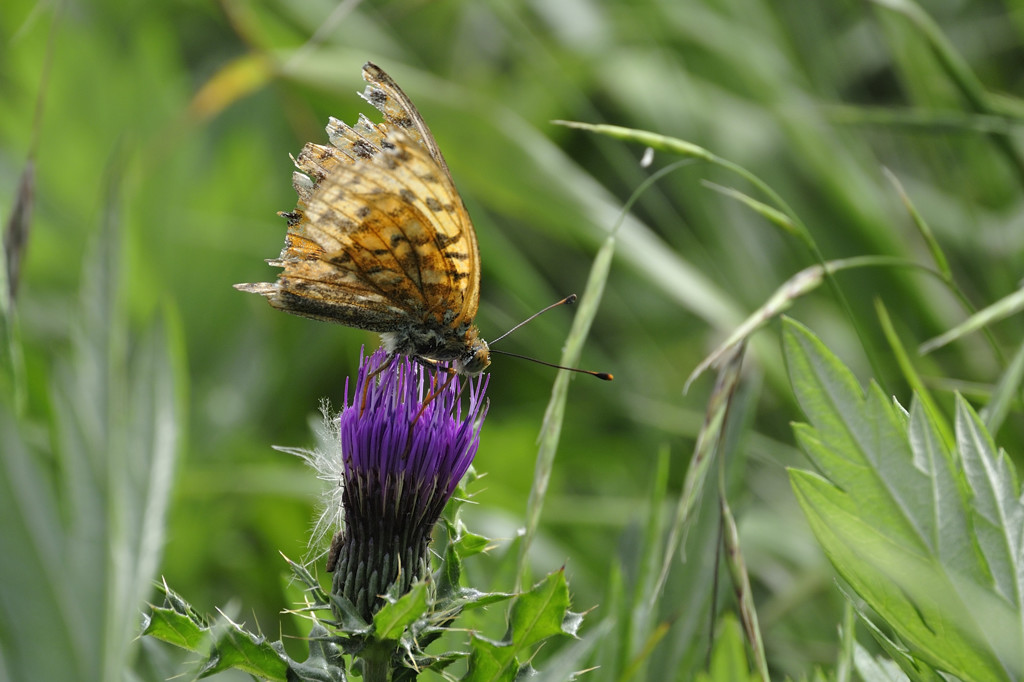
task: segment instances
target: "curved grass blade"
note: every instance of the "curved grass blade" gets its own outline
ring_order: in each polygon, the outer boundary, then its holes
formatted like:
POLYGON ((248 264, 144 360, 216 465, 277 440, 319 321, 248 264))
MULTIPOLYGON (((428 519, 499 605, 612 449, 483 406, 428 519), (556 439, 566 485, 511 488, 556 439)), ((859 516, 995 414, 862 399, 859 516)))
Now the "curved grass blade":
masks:
POLYGON ((681 542, 692 514, 705 488, 711 464, 722 440, 729 408, 738 386, 746 343, 741 342, 730 349, 717 378, 715 387, 710 395, 704 421, 698 436, 684 482, 683 487, 663 555, 661 571, 654 590, 650 594, 650 609, 661 594, 677 550, 681 542))
POLYGON ((749 316, 710 354, 692 371, 684 385, 684 394, 695 380, 710 367, 718 366, 724 356, 740 343, 747 340, 776 316, 788 309, 797 298, 818 288, 825 280, 826 273, 830 275, 843 270, 867 267, 906 267, 917 268, 931 274, 937 274, 916 263, 899 258, 880 256, 865 256, 826 262, 824 267, 820 265, 811 266, 799 272, 780 286, 764 304, 749 316))
POLYGON ((998 432, 1015 401, 1019 401, 1021 396, 1021 387, 1024 382, 1024 343, 1022 343, 1015 354, 1008 367, 1003 371, 987 406, 980 412, 988 430, 993 433, 998 432))
POLYGON ((884 305, 880 300, 876 300, 875 305, 877 314, 884 334, 902 371, 904 377, 939 430, 947 447, 953 447, 954 437, 951 429, 934 399, 914 367, 906 350, 900 340, 884 305))
MULTIPOLYGON (((871 0, 874 4, 894 11, 906 17, 916 28, 928 43, 943 69, 974 111, 988 115, 1006 115, 1018 118, 1024 117, 1024 104, 1015 99, 999 98, 989 93, 979 78, 942 32, 939 26, 921 6, 912 0, 871 0)), ((1024 160, 1009 135, 993 132, 989 136, 1014 170, 1020 182, 1024 185, 1024 160)))
MULTIPOLYGON (((526 581, 527 567, 526 557, 539 522, 558 444, 571 372, 560 371, 556 379, 542 425, 539 450, 535 467, 535 477, 528 501, 526 530, 520 544, 516 585, 518 591, 526 581)), ((601 300, 615 250, 617 235, 631 207, 643 192, 660 179, 681 166, 681 162, 666 167, 653 174, 636 189, 623 207, 618 220, 596 256, 559 364, 570 367, 577 367, 582 349, 601 300)))
POLYGON ((1016 314, 1024 309, 1024 287, 999 300, 968 317, 965 321, 946 332, 921 344, 918 351, 923 355, 948 344, 962 337, 986 327, 990 324, 1016 314))
MULTIPOLYGON (((534 480, 527 503, 526 526, 519 548, 517 576, 515 590, 519 591, 526 581, 528 570, 527 556, 538 526, 558 446, 568 392, 569 381, 572 377, 572 372, 560 370, 555 380, 547 409, 541 426, 540 441, 535 467, 534 480)), ((570 367, 578 365, 583 346, 601 301, 615 247, 615 235, 611 234, 597 254, 581 298, 579 309, 575 317, 559 364, 570 367)))

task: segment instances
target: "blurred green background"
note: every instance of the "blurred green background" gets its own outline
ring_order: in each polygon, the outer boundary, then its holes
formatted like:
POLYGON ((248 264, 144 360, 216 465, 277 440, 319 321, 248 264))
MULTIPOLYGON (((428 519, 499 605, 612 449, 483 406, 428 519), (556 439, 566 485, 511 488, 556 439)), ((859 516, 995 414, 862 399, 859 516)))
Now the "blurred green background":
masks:
MULTIPOLYGON (((34 209, 16 305, 24 361, 22 422, 39 426, 32 441, 46 452, 45 426, 61 408, 48 397, 80 323, 79 293, 98 273, 115 278, 117 303, 130 333, 124 353, 155 320, 170 319, 182 433, 159 575, 204 612, 232 603, 238 617, 270 634, 303 635, 301 625, 278 614, 286 606, 279 553, 302 557, 321 485, 301 461, 270 446, 310 446, 321 397, 339 404, 362 345, 376 347, 376 335, 284 315, 230 285, 273 279, 286 223, 274 213, 294 207, 290 159, 308 141, 326 143, 326 117, 378 116, 361 98, 360 65, 370 59, 386 69, 410 96, 433 131, 476 225, 484 268, 478 326, 491 339, 551 301, 583 288, 593 257, 633 190, 655 170, 676 160, 661 153, 642 168, 643 148, 551 124, 561 118, 636 127, 692 141, 757 173, 801 215, 827 259, 882 253, 931 265, 930 256, 883 168, 895 173, 945 249, 959 285, 978 308, 1010 293, 1021 278, 1024 249, 1019 97, 1024 87, 1024 2, 935 2, 925 8, 961 63, 945 64, 899 3, 769 1, 405 0, 374 2, 296 0, 7 2, 0 7, 0 208, 9 216, 29 157, 37 164, 34 209), (93 249, 114 222, 118 255, 97 271, 93 249), (950 74, 954 66, 973 72, 985 89, 975 102, 950 74)), ((616 374, 611 385, 580 376, 574 382, 533 564, 537 576, 566 564, 577 610, 607 605, 613 555, 627 564, 643 525, 659 450, 670 451, 672 489, 678 490, 714 378, 705 375, 683 396, 683 381, 704 356, 790 276, 813 262, 800 244, 704 181, 754 191, 735 176, 696 161, 673 172, 640 197, 621 228, 613 270, 581 365, 616 374)), ((795 676, 833 660, 840 598, 791 497, 783 467, 804 462, 793 448, 789 422, 801 419, 785 381, 774 325, 754 338, 734 441, 733 495, 773 667, 795 676)), ((909 395, 882 338, 873 305, 883 300, 909 348, 963 320, 965 308, 934 280, 907 269, 872 269, 839 275, 864 338, 825 288, 798 301, 790 313, 811 327, 865 380, 873 375, 900 400, 909 395)), ((472 529, 509 541, 523 523, 540 425, 554 372, 536 365, 498 356, 491 367, 491 407, 475 467, 486 475, 467 515, 472 529)), ((1004 362, 998 346, 1020 340, 1020 318, 997 325, 995 349, 978 334, 913 362, 940 389, 958 388, 982 405, 1004 362)), ((694 531, 686 567, 673 574, 666 602, 689 628, 663 644, 679 650, 706 636, 706 584, 687 583, 688 571, 712 565, 711 545, 694 531)), ((571 308, 547 314, 501 343, 503 349, 555 361, 569 328, 571 308)), ((509 542, 467 570, 488 587, 509 542)), ((1024 429, 1010 418, 997 439, 1018 452, 1024 429)), ((12 405, 17 380, 4 380, 12 405)))

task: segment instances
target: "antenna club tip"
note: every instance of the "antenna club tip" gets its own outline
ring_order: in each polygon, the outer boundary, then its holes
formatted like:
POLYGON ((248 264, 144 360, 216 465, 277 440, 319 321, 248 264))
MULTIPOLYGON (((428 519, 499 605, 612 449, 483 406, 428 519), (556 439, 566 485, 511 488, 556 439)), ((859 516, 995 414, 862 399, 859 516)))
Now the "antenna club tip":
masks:
POLYGON ((571 305, 575 303, 578 299, 578 295, 574 293, 567 296, 564 300, 563 298, 563 303, 567 305, 571 305))
POLYGON ((612 381, 614 378, 613 374, 604 372, 599 372, 593 375, 598 378, 605 381, 612 381))

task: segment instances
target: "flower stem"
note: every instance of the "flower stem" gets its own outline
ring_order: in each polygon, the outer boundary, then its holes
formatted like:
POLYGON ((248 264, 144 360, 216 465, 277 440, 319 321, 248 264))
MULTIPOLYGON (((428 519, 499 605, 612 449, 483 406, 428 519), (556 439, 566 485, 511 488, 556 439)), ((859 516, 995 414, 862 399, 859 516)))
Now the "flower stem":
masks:
POLYGON ((366 682, 391 682, 391 669, 387 659, 380 659, 371 656, 367 658, 363 658, 363 680, 366 682))

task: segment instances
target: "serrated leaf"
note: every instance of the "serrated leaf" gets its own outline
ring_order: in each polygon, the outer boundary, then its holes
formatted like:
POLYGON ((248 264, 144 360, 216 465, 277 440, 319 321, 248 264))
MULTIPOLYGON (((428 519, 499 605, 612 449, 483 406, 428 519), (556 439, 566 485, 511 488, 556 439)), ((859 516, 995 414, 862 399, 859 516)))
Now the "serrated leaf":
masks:
POLYGON ((452 543, 445 548, 444 557, 434 576, 437 586, 437 596, 439 601, 450 600, 458 590, 461 577, 462 567, 460 554, 452 543))
POLYGON ((243 671, 263 679, 284 681, 288 679, 290 665, 265 637, 246 631, 236 624, 229 622, 221 637, 217 638, 215 648, 209 655, 212 665, 203 669, 202 677, 233 668, 243 671))
POLYGON ((576 637, 584 618, 584 614, 570 611, 567 610, 563 619, 561 627, 562 633, 571 636, 576 637))
POLYGON ((495 642, 474 635, 471 645, 471 650, 467 672, 463 678, 463 682, 507 682, 515 679, 517 664, 512 644, 495 642))
POLYGON ((968 678, 979 680, 1002 680, 1001 667, 991 654, 975 644, 981 637, 972 628, 966 605, 955 597, 956 591, 926 557, 910 550, 865 522, 859 502, 816 474, 795 470, 790 472, 791 483, 816 537, 836 569, 850 585, 913 649, 936 667, 963 676, 969 671, 968 678))
POLYGON ((536 669, 528 662, 519 667, 515 677, 516 682, 524 682, 528 680, 536 680, 541 676, 536 669))
POLYGON ((549 637, 560 634, 569 634, 563 628, 563 623, 570 604, 568 587, 563 568, 550 574, 530 591, 520 596, 513 606, 511 614, 508 639, 514 643, 517 649, 524 649, 549 637))
POLYGON ((784 343, 794 389, 812 424, 794 426, 799 442, 823 476, 805 471, 790 471, 792 486, 816 536, 835 567, 857 593, 910 646, 911 654, 939 669, 973 680, 1010 680, 1024 672, 1019 574, 1023 517, 1015 474, 1005 458, 998 456, 982 423, 962 399, 958 400, 956 432, 958 452, 950 452, 929 414, 914 400, 908 416, 899 406, 888 402, 875 384, 864 395, 848 370, 812 334, 792 321, 786 321, 784 343))
POLYGON ((882 632, 878 627, 862 610, 858 608, 857 614, 861 621, 891 660, 897 664, 908 678, 915 682, 944 682, 944 678, 927 663, 913 656, 902 646, 893 641, 887 634, 882 632))
POLYGON ((246 631, 239 626, 225 619, 210 627, 205 627, 189 614, 183 614, 172 608, 154 607, 143 634, 149 635, 168 643, 202 655, 207 659, 200 665, 200 678, 232 668, 236 668, 268 680, 286 680, 289 668, 288 661, 263 637, 246 631))
POLYGON ((867 396, 850 372, 806 329, 787 318, 784 329, 785 355, 795 395, 803 410, 813 424, 813 431, 798 429, 796 433, 800 443, 828 479, 858 499, 875 527, 884 529, 896 540, 924 550, 935 535, 934 519, 928 511, 929 488, 926 475, 914 466, 902 421, 876 385, 872 384, 867 396))
POLYGON ((519 672, 518 656, 546 638, 560 634, 575 635, 578 614, 569 613, 569 593, 563 569, 552 573, 528 592, 519 596, 511 610, 508 634, 503 641, 497 642, 478 636, 473 638, 468 670, 464 680, 482 681, 513 680, 519 672))
MULTIPOLYGON (((340 682, 347 679, 339 648, 331 639, 328 631, 321 624, 315 623, 309 634, 309 655, 305 662, 299 663, 289 660, 290 674, 296 679, 302 682, 340 682)), ((283 654, 283 646, 278 649, 283 654)))
POLYGON ((1024 510, 1019 499, 1020 491, 1015 468, 1004 452, 997 452, 985 426, 963 398, 957 397, 956 423, 957 444, 962 456, 964 470, 973 495, 972 516, 978 541, 999 593, 1020 612, 1024 612, 1022 600, 1021 572, 1022 550, 1021 533, 1024 528, 1024 510))
POLYGON ((154 607, 148 615, 142 634, 152 636, 179 647, 196 652, 202 651, 203 644, 207 638, 205 628, 190 617, 170 608, 154 607))
POLYGON ((278 650, 261 635, 247 632, 239 625, 224 617, 211 624, 175 592, 164 585, 165 605, 161 607, 152 607, 145 620, 144 635, 148 635, 205 657, 199 668, 199 676, 204 677, 233 667, 268 680, 286 680, 291 661, 283 652, 278 650))
POLYGON ((470 588, 460 588, 454 597, 443 605, 447 609, 455 608, 460 609, 468 609, 486 606, 511 599, 516 596, 512 593, 488 592, 484 592, 470 588))
POLYGON ((419 619, 428 611, 428 583, 424 581, 419 581, 412 585, 411 589, 396 600, 386 603, 373 617, 374 638, 380 641, 391 641, 398 640, 407 627, 419 619))
POLYGON ((454 546, 460 558, 464 559, 482 552, 486 550, 491 543, 491 539, 477 534, 467 532, 463 532, 454 546))

